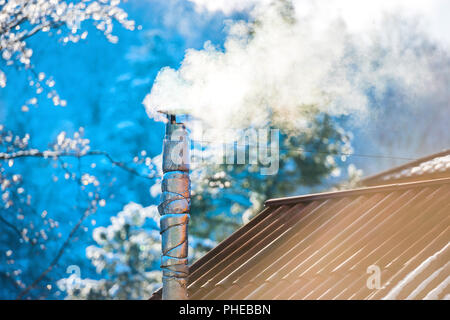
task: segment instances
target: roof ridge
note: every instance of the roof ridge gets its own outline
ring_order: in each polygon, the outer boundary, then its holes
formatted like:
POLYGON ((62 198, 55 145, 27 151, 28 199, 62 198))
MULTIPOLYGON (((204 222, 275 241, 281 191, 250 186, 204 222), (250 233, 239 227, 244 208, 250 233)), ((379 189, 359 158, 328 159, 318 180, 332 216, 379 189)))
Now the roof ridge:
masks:
POLYGON ((450 155, 450 149, 446 149, 446 150, 422 157, 399 166, 394 167, 369 176, 362 179, 360 183, 366 184, 374 180, 376 180, 388 174, 395 172, 418 165, 424 162, 429 161, 436 158, 448 155, 450 155))
POLYGON ((275 205, 279 205, 290 204, 307 201, 312 201, 327 198, 333 198, 346 196, 353 195, 358 195, 368 193, 383 191, 395 190, 412 188, 417 187, 421 187, 425 185, 447 184, 450 183, 450 178, 442 178, 440 179, 435 179, 418 181, 401 183, 390 184, 345 190, 333 191, 303 195, 270 199, 265 202, 266 207, 275 205))

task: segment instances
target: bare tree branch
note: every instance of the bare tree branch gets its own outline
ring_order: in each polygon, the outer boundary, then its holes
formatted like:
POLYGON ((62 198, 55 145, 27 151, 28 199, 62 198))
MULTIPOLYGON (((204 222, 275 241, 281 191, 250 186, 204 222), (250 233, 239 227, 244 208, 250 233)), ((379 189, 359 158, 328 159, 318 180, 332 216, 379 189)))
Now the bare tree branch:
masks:
POLYGON ((18 234, 20 238, 22 238, 22 234, 19 229, 18 229, 11 223, 4 218, 0 215, 0 221, 7 225, 9 227, 13 230, 18 234))

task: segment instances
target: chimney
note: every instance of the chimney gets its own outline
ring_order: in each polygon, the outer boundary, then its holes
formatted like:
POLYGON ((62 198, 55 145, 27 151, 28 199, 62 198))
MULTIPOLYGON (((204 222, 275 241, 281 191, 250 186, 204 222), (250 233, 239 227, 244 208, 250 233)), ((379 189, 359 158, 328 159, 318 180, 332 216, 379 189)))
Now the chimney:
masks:
POLYGON ((188 300, 187 293, 188 261, 188 227, 190 207, 189 151, 188 134, 183 123, 176 123, 176 117, 173 115, 168 115, 168 122, 166 126, 166 131, 163 143, 163 172, 161 201, 158 207, 161 216, 160 223, 160 231, 162 238, 162 251, 161 266, 163 273, 163 277, 162 300, 188 300))

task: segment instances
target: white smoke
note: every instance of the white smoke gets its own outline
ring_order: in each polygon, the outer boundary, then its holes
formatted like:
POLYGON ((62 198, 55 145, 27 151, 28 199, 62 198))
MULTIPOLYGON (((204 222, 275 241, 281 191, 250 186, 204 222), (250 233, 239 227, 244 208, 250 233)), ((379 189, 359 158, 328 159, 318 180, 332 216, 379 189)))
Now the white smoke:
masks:
POLYGON ((198 11, 202 11, 204 10, 213 12, 216 11, 221 11, 227 14, 238 11, 245 11, 252 8, 258 3, 264 2, 268 2, 271 0, 213 0, 215 1, 207 0, 188 0, 195 4, 198 11))
MULTIPOLYGON (((295 4, 299 12, 306 14, 313 12, 320 17, 322 23, 337 17, 344 19, 349 29, 354 32, 364 32, 366 28, 375 22, 378 23, 384 14, 388 12, 401 12, 408 15, 420 15, 424 17, 426 22, 425 29, 433 39, 438 41, 450 48, 450 20, 447 15, 450 9, 450 2, 446 0, 382 0, 372 1, 350 0, 295 0, 295 4)), ((220 11, 226 14, 238 12, 246 12, 258 5, 264 5, 270 2, 269 0, 188 0, 194 4, 198 11, 202 12, 206 11, 211 12, 215 12, 220 11)))
POLYGON ((439 53, 430 54, 426 43, 417 43, 415 36, 421 33, 414 29, 420 20, 403 20, 393 15, 386 16, 365 33, 350 32, 343 19, 333 18, 325 25, 318 11, 305 16, 296 2, 291 8, 286 1, 277 1, 271 4, 257 6, 252 13, 253 22, 234 22, 229 25, 228 36, 223 49, 214 47, 210 42, 206 43, 203 50, 188 50, 179 70, 164 67, 158 75, 150 93, 143 102, 150 117, 161 119, 158 110, 179 114, 189 114, 212 125, 217 129, 256 127, 263 126, 269 122, 279 127, 300 130, 304 127, 312 108, 335 116, 352 115, 361 120, 368 113, 370 101, 385 96, 387 91, 393 89, 411 93, 413 99, 429 93, 438 86, 433 65, 439 53))

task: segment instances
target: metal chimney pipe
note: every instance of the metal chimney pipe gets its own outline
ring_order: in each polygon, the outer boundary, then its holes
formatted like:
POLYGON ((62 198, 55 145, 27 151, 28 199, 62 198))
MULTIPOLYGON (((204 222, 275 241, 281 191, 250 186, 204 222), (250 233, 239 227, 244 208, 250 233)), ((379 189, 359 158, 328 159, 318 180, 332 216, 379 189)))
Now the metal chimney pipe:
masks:
POLYGON ((188 133, 183 123, 176 123, 176 119, 174 115, 168 115, 169 120, 166 126, 166 131, 163 143, 163 168, 162 191, 161 200, 158 209, 161 216, 160 223, 160 231, 162 238, 162 250, 161 267, 163 271, 163 277, 162 300, 188 300, 187 293, 188 261, 188 224, 190 216, 190 189, 189 166, 189 154, 188 133))

